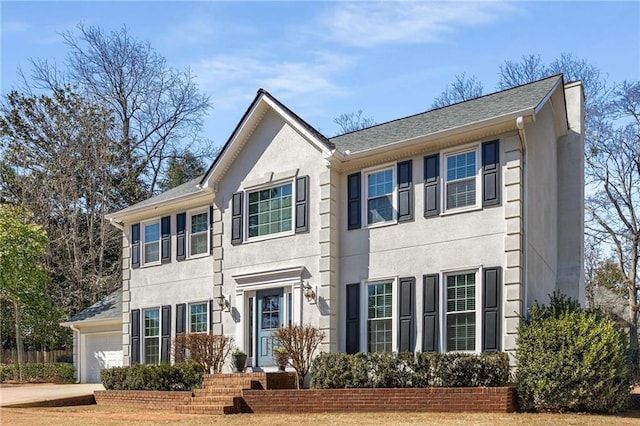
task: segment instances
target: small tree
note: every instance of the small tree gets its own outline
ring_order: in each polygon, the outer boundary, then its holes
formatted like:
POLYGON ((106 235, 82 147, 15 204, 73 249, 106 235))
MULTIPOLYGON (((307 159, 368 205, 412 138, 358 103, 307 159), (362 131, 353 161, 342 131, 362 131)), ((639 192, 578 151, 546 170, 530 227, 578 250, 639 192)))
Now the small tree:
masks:
POLYGON ((174 341, 174 358, 176 362, 183 362, 189 359, 198 364, 204 367, 205 371, 211 373, 220 373, 229 354, 232 348, 232 339, 223 335, 208 334, 200 333, 188 334, 183 333, 176 335, 174 341))
POLYGON ((304 379, 310 368, 314 353, 319 345, 325 337, 325 333, 316 328, 309 325, 291 325, 278 329, 275 333, 275 337, 280 347, 284 349, 289 356, 290 360, 289 362, 296 372, 298 379, 298 388, 303 388, 304 379))

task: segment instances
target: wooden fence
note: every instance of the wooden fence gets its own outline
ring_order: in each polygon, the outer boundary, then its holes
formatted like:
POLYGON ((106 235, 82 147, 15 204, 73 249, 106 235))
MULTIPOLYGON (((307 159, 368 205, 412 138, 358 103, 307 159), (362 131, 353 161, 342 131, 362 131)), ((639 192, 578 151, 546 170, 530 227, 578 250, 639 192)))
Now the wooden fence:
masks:
MULTIPOLYGON (((43 363, 54 362, 61 356, 66 355, 70 358, 73 354, 72 350, 54 350, 50 351, 23 351, 23 362, 28 363, 43 363)), ((2 349, 0 352, 0 363, 6 364, 15 363, 17 362, 17 350, 15 349, 2 349)))

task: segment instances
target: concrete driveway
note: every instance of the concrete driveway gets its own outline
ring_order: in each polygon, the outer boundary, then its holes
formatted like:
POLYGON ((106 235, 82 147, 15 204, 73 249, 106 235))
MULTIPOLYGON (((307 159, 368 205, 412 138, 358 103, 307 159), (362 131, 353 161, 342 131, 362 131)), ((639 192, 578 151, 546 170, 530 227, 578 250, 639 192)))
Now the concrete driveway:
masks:
POLYGON ((0 384, 0 407, 19 406, 19 407, 36 406, 46 406, 79 405, 92 403, 94 390, 104 390, 103 384, 0 384))

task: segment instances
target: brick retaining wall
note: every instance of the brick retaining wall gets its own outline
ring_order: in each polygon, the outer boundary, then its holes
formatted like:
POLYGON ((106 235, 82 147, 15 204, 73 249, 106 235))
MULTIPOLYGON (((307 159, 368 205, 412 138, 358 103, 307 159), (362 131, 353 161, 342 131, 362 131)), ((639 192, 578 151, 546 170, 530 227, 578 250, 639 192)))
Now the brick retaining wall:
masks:
POLYGON ((185 404, 192 396, 192 391, 129 391, 107 390, 105 391, 95 391, 94 395, 97 404, 105 406, 120 406, 137 407, 155 410, 174 410, 177 405, 185 404))
POLYGON ((265 413, 351 412, 391 411, 414 412, 515 412, 515 389, 511 387, 498 387, 496 388, 418 388, 396 389, 379 388, 373 389, 332 389, 276 390, 243 390, 242 412, 265 413))

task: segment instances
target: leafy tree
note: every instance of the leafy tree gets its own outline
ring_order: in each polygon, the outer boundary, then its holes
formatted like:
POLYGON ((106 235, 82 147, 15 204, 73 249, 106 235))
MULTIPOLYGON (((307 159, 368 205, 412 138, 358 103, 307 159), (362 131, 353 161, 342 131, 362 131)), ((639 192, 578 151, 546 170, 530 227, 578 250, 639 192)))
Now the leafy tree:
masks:
POLYGON ((374 126, 376 123, 372 117, 362 117, 363 110, 358 110, 357 112, 353 112, 345 113, 341 114, 333 119, 334 123, 339 126, 339 134, 343 134, 352 132, 360 130, 369 127, 374 126))
POLYGON ((109 113, 94 103, 90 102, 68 88, 57 88, 49 95, 25 95, 14 91, 7 95, 0 109, 0 130, 2 199, 24 206, 34 213, 33 220, 44 228, 50 236, 46 251, 46 268, 52 278, 46 289, 55 306, 61 307, 66 314, 72 315, 114 290, 119 284, 118 276, 120 247, 119 232, 102 219, 105 214, 121 206, 120 182, 112 176, 115 160, 116 143, 108 136, 112 120, 109 113))
POLYGON ((174 151, 189 147, 187 143, 197 143, 203 117, 210 108, 209 98, 199 92, 194 78, 189 69, 179 70, 169 67, 165 59, 152 48, 149 43, 136 40, 125 28, 107 33, 98 27, 79 25, 77 35, 69 32, 62 34, 70 51, 66 63, 67 69, 62 71, 44 60, 32 60, 33 69, 31 77, 37 87, 52 89, 70 83, 75 85, 95 102, 108 109, 114 119, 111 136, 118 142, 116 153, 118 160, 117 179, 125 190, 123 202, 127 205, 139 201, 153 194, 166 169, 166 162, 174 151))
POLYGON ((31 214, 23 208, 6 205, 0 205, 0 298, 14 305, 15 336, 18 353, 19 379, 23 379, 22 370, 23 359, 22 330, 21 318, 23 310, 28 309, 43 312, 46 305, 44 294, 44 285, 48 278, 46 271, 43 265, 43 255, 46 249, 47 239, 46 233, 40 226, 33 224, 31 214))
POLYGON ((205 170, 203 163, 196 155, 189 151, 187 151, 182 154, 174 153, 168 160, 167 171, 164 177, 159 183, 159 188, 162 192, 190 181, 204 174, 205 170))
POLYGON ((460 75, 455 75, 455 81, 442 92, 434 101, 431 106, 432 109, 443 107, 453 104, 469 100, 481 96, 483 93, 483 84, 474 76, 467 78, 465 72, 460 75))

